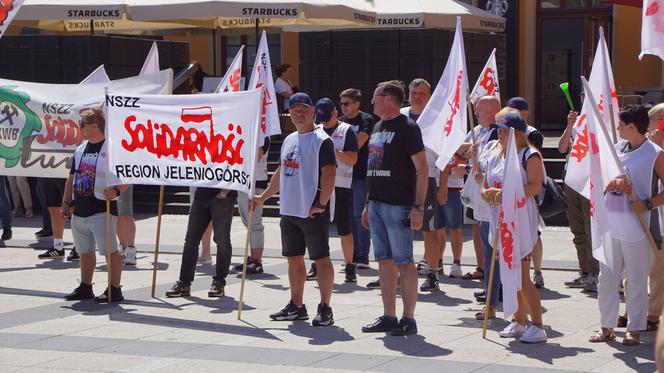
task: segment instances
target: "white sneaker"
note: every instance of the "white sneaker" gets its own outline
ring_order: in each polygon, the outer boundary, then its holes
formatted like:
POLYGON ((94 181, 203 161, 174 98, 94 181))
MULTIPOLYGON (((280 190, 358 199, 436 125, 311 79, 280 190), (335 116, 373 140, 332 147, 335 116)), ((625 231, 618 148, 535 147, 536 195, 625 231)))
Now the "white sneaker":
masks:
POLYGON ((417 266, 418 274, 421 275, 426 276, 428 272, 429 267, 427 261, 423 259, 417 264, 417 266))
POLYGON ((198 260, 198 264, 205 265, 210 265, 213 263, 212 260, 211 256, 199 256, 198 260))
POLYGON ((452 278, 461 278, 463 275, 461 268, 459 264, 453 263, 450 270, 449 277, 452 278))
POLYGON ((137 261, 136 257, 137 253, 136 248, 133 246, 128 246, 124 251, 124 264, 127 265, 136 265, 136 261, 137 261))
POLYGON ((531 325, 519 340, 520 342, 527 343, 543 343, 547 341, 547 335, 544 329, 541 329, 535 325, 531 325))
POLYGON ((506 328, 499 332, 499 336, 503 338, 514 338, 521 337, 526 332, 526 328, 524 325, 520 325, 517 321, 512 321, 506 328))

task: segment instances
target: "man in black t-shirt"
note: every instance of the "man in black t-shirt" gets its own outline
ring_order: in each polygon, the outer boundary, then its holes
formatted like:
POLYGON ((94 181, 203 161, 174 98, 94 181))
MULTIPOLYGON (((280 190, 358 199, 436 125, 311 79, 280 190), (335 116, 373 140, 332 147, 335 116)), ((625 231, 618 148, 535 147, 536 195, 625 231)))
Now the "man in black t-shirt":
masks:
POLYGON ((358 159, 353 168, 353 178, 351 186, 352 193, 353 217, 351 226, 352 230, 354 250, 354 257, 353 261, 358 269, 369 269, 370 236, 369 231, 362 225, 361 217, 367 195, 367 186, 366 182, 368 153, 368 140, 376 121, 373 116, 360 110, 362 91, 352 88, 341 91, 339 103, 343 114, 339 120, 350 124, 357 136, 358 148, 358 159))
MULTIPOLYGON (((92 281, 96 263, 95 245, 99 248, 100 255, 105 255, 109 249, 111 262, 111 302, 124 301, 120 287, 123 264, 117 245, 116 234, 117 208, 115 200, 110 203, 110 211, 112 215, 110 231, 110 248, 106 247, 106 201, 117 199, 121 192, 127 189, 127 185, 105 186, 115 184, 109 179, 112 177, 106 168, 108 152, 104 146, 105 141, 104 132, 105 120, 101 109, 90 109, 81 114, 80 127, 83 137, 87 140, 76 150, 69 177, 65 185, 61 210, 61 214, 66 219, 71 219, 72 232, 74 243, 80 254, 81 283, 74 291, 66 296, 65 300, 79 300, 93 298, 92 281), (73 206, 73 217, 70 211, 73 206), (74 200, 70 200, 73 194, 74 200)), ((109 302, 108 289, 94 300, 99 303, 109 302)))
POLYGON ((394 337, 417 333, 414 311, 417 299, 418 276, 413 257, 413 231, 421 228, 424 209, 423 205, 427 188, 427 164, 421 132, 416 123, 399 112, 404 96, 403 87, 397 82, 390 81, 379 84, 374 93, 373 99, 374 111, 381 119, 375 126, 369 141, 369 153, 367 177, 368 185, 368 202, 363 212, 362 218, 365 226, 370 227, 375 257, 379 264, 379 279, 385 313, 374 322, 361 328, 363 332, 390 332, 394 337), (397 280, 400 280, 402 297, 404 306, 403 316, 399 322, 396 316, 396 296, 397 280))

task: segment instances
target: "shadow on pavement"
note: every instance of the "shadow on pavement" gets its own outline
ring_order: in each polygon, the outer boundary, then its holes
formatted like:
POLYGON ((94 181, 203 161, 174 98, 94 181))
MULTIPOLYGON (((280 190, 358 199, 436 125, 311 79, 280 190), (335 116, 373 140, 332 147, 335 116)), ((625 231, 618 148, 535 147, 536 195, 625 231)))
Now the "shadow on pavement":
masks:
POLYGON ((556 300, 560 299, 569 298, 572 296, 565 294, 552 290, 546 288, 542 288, 540 289, 539 290, 540 298, 543 300, 556 300))
POLYGON ((62 299, 67 294, 62 293, 46 291, 42 291, 26 289, 0 287, 0 294, 15 295, 29 296, 38 297, 55 298, 62 299))
POLYGON ((346 330, 340 327, 333 325, 325 327, 314 327, 309 324, 303 325, 300 323, 292 323, 288 326, 287 330, 291 333, 298 336, 308 338, 311 345, 328 345, 337 342, 349 341, 356 340, 346 330))
POLYGON ((430 343, 426 342, 424 337, 417 334, 408 336, 398 337, 388 335, 378 338, 382 340, 385 347, 393 351, 398 351, 407 356, 420 357, 430 357, 428 358, 444 356, 451 354, 453 350, 446 349, 430 343))
MULTIPOLYGON (((182 308, 193 305, 198 306, 202 306, 213 309, 210 313, 217 314, 226 314, 234 312, 238 309, 239 302, 233 298, 225 296, 220 298, 211 298, 189 297, 185 299, 193 301, 190 303, 182 304, 181 306, 182 308)), ((251 310, 255 310, 255 308, 248 305, 244 302, 242 310, 244 311, 251 310)))
POLYGON ((417 298, 418 302, 435 303, 442 306, 455 306, 465 304, 470 304, 474 302, 466 299, 449 297, 442 291, 433 291, 435 292, 423 293, 419 293, 417 298))
MULTIPOLYGON (((579 354, 595 352, 593 349, 580 347, 564 347, 557 343, 553 343, 527 344, 514 340, 509 343, 508 350, 518 353, 529 358, 541 361, 548 364, 553 365, 553 360, 568 357, 578 356, 579 354)), ((547 329, 547 334, 550 332, 547 329)))

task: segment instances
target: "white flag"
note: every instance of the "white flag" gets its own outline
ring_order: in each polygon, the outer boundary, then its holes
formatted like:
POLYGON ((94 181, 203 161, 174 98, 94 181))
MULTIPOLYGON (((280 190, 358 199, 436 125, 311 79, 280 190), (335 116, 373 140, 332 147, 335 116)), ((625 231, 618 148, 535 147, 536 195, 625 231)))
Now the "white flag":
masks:
POLYGON ((522 176, 522 167, 515 144, 514 129, 510 129, 510 133, 506 150, 504 172, 502 186, 502 201, 499 216, 499 233, 500 241, 499 245, 501 281, 503 285, 503 309, 506 319, 516 312, 518 306, 517 293, 521 288, 521 260, 532 251, 534 243, 529 231, 530 227, 529 217, 527 209, 527 201, 524 190, 522 176))
POLYGON ((468 85, 461 18, 457 16, 457 21, 455 37, 447 63, 441 78, 429 101, 417 122, 421 129, 424 145, 438 156, 436 166, 442 170, 446 167, 452 157, 464 141, 467 133, 467 122, 466 95, 468 91, 468 85))
POLYGON ((261 129, 264 135, 269 136, 280 134, 281 132, 280 124, 273 79, 268 46, 267 41, 266 32, 263 31, 259 46, 248 87, 250 89, 265 87, 265 91, 263 97, 263 106, 261 124, 261 129))
MULTIPOLYGON (((603 124, 608 134, 613 135, 615 131, 611 127, 611 116, 613 116, 613 122, 617 127, 618 121, 618 103, 608 50, 602 29, 600 27, 600 38, 593 63, 589 80, 589 86, 594 97, 598 99, 597 106, 602 116, 603 124), (609 109, 613 106, 613 112, 609 109), (610 106, 608 99, 610 95, 610 106)), ((587 156, 590 150, 591 141, 586 130, 588 120, 595 118, 595 128, 599 129, 602 124, 597 118, 588 116, 590 105, 586 95, 582 109, 575 125, 574 123, 576 135, 571 145, 565 181, 566 184, 586 198, 590 198, 590 176, 587 156)), ((613 178, 610 178, 606 175, 613 175, 617 172, 615 162, 609 161, 607 157, 601 157, 603 173, 603 190, 613 178)), ((613 139, 602 137, 598 138, 597 145, 602 154, 611 154, 607 152, 613 151, 613 139)))
POLYGON ((221 81, 215 91, 216 92, 237 92, 241 90, 240 84, 241 80, 242 62, 242 56, 244 45, 242 45, 221 81))
POLYGON ((102 83, 106 83, 111 81, 106 72, 103 63, 83 80, 78 84, 85 84, 102 83))
POLYGON ((152 46, 144 63, 139 74, 140 77, 142 75, 156 73, 160 71, 159 56, 158 50, 156 42, 153 42, 152 46))
POLYGON ((18 12, 19 8, 23 5, 24 0, 0 0, 0 38, 3 36, 5 31, 9 26, 14 17, 18 12))
POLYGON ((641 39, 641 52, 638 59, 642 59, 645 54, 651 54, 659 57, 664 60, 664 0, 643 0, 641 39))
POLYGON ((497 65, 495 55, 497 49, 494 48, 481 73, 470 95, 470 99, 473 105, 482 97, 488 95, 492 95, 498 98, 500 103, 500 94, 497 65))

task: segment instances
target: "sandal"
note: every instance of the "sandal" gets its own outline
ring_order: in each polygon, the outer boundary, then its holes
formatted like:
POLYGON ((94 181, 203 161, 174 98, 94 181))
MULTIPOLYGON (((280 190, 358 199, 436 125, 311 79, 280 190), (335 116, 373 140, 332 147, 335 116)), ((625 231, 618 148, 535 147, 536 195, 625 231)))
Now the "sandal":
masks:
POLYGON ((619 316, 617 322, 617 327, 623 328, 627 326, 628 319, 627 318, 623 316, 619 316))
POLYGON ((616 336, 613 330, 612 330, 608 333, 610 334, 605 334, 604 331, 600 331, 600 332, 596 334, 591 336, 588 341, 592 343, 603 343, 616 340, 616 336))
POLYGON ((645 331, 649 332, 653 331, 657 331, 659 326, 660 321, 658 320, 655 321, 647 320, 647 326, 645 331))
MULTIPOLYGON (((487 308, 485 307, 483 311, 477 312, 475 315, 476 320, 480 320, 483 321, 484 319, 484 312, 485 312, 487 308)), ((496 317, 496 315, 495 308, 491 307, 489 309, 488 320, 497 318, 496 317)))
POLYGON ((484 277, 484 271, 482 268, 478 267, 476 267, 476 271, 471 273, 472 272, 469 272, 463 275, 462 278, 462 279, 466 280, 475 279, 483 279, 484 277))
POLYGON ((623 340, 622 344, 625 346, 638 346, 640 343, 640 334, 636 332, 627 332, 626 335, 623 340))

